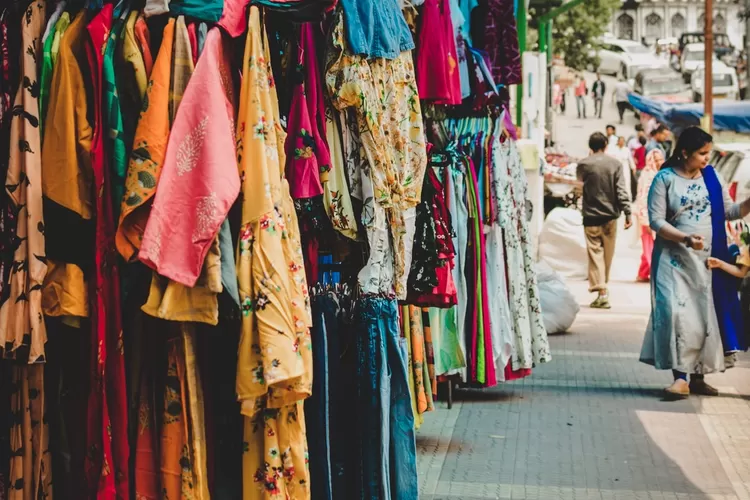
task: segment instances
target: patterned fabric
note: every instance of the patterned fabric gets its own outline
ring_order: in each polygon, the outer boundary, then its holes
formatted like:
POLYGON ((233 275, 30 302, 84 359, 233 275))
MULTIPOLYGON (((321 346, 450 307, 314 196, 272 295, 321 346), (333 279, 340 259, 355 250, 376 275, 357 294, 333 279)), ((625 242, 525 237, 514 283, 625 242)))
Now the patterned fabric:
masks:
POLYGON ((21 62, 22 80, 15 97, 10 126, 10 146, 9 163, 5 183, 17 220, 16 233, 18 245, 14 255, 9 287, 10 296, 0 309, 0 348, 4 348, 4 357, 17 357, 19 347, 28 348, 28 362, 33 363, 44 360, 44 345, 47 339, 46 329, 42 316, 42 297, 41 290, 46 272, 44 221, 42 211, 42 159, 39 123, 38 84, 38 63, 41 59, 41 39, 44 27, 45 5, 44 0, 38 0, 31 2, 22 18, 21 39, 23 50, 21 62))
POLYGON ((430 411, 434 410, 432 394, 431 379, 427 364, 427 356, 425 340, 425 333, 422 315, 422 309, 415 306, 402 306, 402 318, 405 323, 408 322, 408 334, 407 339, 410 343, 410 367, 413 379, 417 414, 421 414, 430 411))
POLYGON ((134 261, 141 246, 141 241, 151 209, 152 201, 161 172, 165 156, 170 127, 169 102, 171 66, 175 24, 175 19, 170 19, 164 29, 162 41, 149 83, 135 136, 125 181, 125 193, 122 203, 119 225, 116 237, 117 250, 127 262, 134 261))
MULTIPOLYGON (((498 148, 493 151, 494 169, 505 169, 497 174, 502 181, 499 186, 500 200, 511 200, 505 214, 506 219, 501 219, 500 224, 504 230, 508 280, 509 282, 508 292, 513 330, 516 336, 511 357, 513 371, 532 368, 536 364, 551 361, 547 334, 542 319, 534 260, 531 250, 531 242, 526 211, 527 191, 526 174, 520 162, 520 156, 513 141, 507 141, 498 148)), ((501 206, 497 212, 502 213, 501 206)))
POLYGON ((322 89, 321 87, 312 26, 305 24, 300 27, 299 42, 300 47, 297 51, 297 63, 290 77, 297 82, 293 89, 287 129, 288 134, 285 143, 285 150, 287 158, 286 173, 290 186, 291 194, 294 199, 315 197, 323 193, 320 177, 322 173, 330 171, 330 154, 325 139, 325 121, 322 89))
POLYGON ((11 461, 8 482, 7 500, 24 500, 44 498, 53 498, 51 459, 49 448, 49 430, 45 402, 44 377, 44 365, 16 366, 12 367, 13 387, 10 410, 13 418, 10 437, 11 461))
MULTIPOLYGON (((703 178, 689 179, 680 176, 671 168, 664 168, 657 173, 649 193, 649 217, 652 229, 657 233, 652 260, 651 279, 652 312, 643 343, 640 360, 659 369, 672 369, 687 373, 705 374, 722 371, 726 368, 720 328, 714 304, 712 289, 712 272, 705 265, 707 258, 712 255, 712 204, 703 178), (657 234, 666 223, 687 234, 704 236, 705 244, 703 250, 693 250, 680 243, 669 241, 657 234)), ((735 219, 738 214, 728 193, 724 187, 724 208, 728 219, 735 219)))
POLYGON ((339 15, 332 33, 329 62, 326 83, 334 106, 339 109, 355 108, 359 127, 359 133, 369 165, 374 189, 374 201, 386 210, 394 248, 395 292, 398 299, 406 298, 406 286, 411 260, 410 250, 415 222, 415 208, 421 198, 421 189, 427 163, 424 133, 418 94, 414 79, 414 68, 411 52, 403 52, 394 60, 377 59, 369 60, 352 54, 344 39, 343 16, 339 15))
POLYGON ((297 220, 287 181, 283 178, 284 152, 284 133, 280 123, 277 96, 271 71, 267 36, 260 22, 260 11, 251 5, 244 58, 237 131, 237 152, 243 197, 237 270, 239 279, 243 318, 238 358, 237 393, 245 419, 245 452, 243 458, 244 477, 254 479, 244 481, 244 499, 301 499, 310 498, 304 418, 301 400, 310 395, 312 365, 309 327, 312 323, 297 220))
POLYGON ((516 23, 514 12, 514 0, 487 0, 484 35, 482 46, 489 55, 492 73, 495 83, 502 84, 506 86, 522 83, 522 71, 516 23))
POLYGON ((647 155, 645 167, 640 171, 637 186, 637 193, 635 202, 636 208, 636 214, 639 220, 641 226, 649 227, 648 206, 648 195, 653 181, 665 160, 662 150, 658 149, 654 149, 647 155))
MULTIPOLYGON (((239 192, 240 181, 236 168, 233 134, 233 94, 229 73, 231 65, 229 51, 223 45, 220 30, 209 32, 202 59, 184 93, 186 105, 179 108, 169 138, 169 143, 151 213, 144 233, 139 259, 161 275, 187 286, 194 286, 200 274, 209 248, 216 243, 219 230, 239 192), (194 213, 194 217, 184 217, 185 212, 194 213)), ((178 33, 185 26, 178 18, 178 33)), ((175 106, 182 100, 175 96, 175 106)), ((190 58, 189 50, 182 55, 190 58)), ((176 47, 182 46, 177 37, 176 47)), ((175 57, 179 58, 179 51, 175 50, 175 57)))
POLYGON ((201 377, 195 353, 196 345, 195 332, 185 324, 181 324, 179 333, 168 340, 167 370, 163 404, 164 412, 161 422, 161 481, 163 489, 163 499, 209 500, 206 464, 206 441, 201 377))
POLYGON ((87 28, 88 34, 87 57, 92 80, 88 81, 94 98, 91 166, 93 173, 93 192, 100 194, 94 199, 95 239, 94 267, 87 269, 94 292, 89 295, 92 302, 89 308, 92 316, 90 349, 91 365, 87 413, 87 452, 84 467, 90 491, 102 496, 112 496, 124 500, 129 498, 129 476, 128 409, 121 310, 119 274, 114 257, 115 253, 111 190, 111 176, 104 149, 103 96, 103 60, 113 21, 113 5, 108 3, 92 20, 87 28))
POLYGON ((344 154, 338 112, 326 109, 326 130, 327 142, 330 147, 331 166, 329 171, 320 173, 320 179, 324 189, 323 197, 325 210, 335 230, 354 241, 358 239, 357 226, 344 167, 344 154))

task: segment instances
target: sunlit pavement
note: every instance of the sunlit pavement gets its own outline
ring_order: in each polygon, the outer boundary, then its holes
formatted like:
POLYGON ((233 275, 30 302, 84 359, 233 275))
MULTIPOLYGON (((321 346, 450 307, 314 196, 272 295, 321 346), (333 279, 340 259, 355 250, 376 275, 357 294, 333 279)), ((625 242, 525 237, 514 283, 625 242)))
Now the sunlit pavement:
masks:
MULTIPOLYGON (((620 233, 611 289, 611 311, 590 310, 586 282, 574 281, 567 283, 581 304, 581 311, 569 334, 550 336, 553 362, 536 368, 531 377, 483 391, 465 390, 455 392, 455 403, 451 411, 441 402, 434 413, 427 414, 417 439, 422 499, 434 500, 527 499, 750 499, 750 356, 743 355, 738 366, 725 373, 706 377, 708 382, 722 390, 719 398, 692 397, 680 402, 662 401, 661 390, 671 382, 671 375, 638 362, 638 355, 650 308, 648 285, 634 283, 639 251, 633 231, 620 233)), ((571 136, 564 141, 580 141, 615 118, 614 104, 607 101, 603 120, 576 120, 571 106, 561 129, 571 136)), ((635 122, 630 114, 630 130, 635 122)))

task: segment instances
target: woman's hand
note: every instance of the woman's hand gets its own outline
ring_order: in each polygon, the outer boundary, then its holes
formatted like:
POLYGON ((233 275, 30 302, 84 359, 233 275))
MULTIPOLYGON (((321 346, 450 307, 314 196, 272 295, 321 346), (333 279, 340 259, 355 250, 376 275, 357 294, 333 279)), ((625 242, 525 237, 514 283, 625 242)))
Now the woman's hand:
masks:
POLYGON ((703 236, 693 234, 687 237, 686 241, 686 245, 694 250, 704 250, 704 240, 703 236))

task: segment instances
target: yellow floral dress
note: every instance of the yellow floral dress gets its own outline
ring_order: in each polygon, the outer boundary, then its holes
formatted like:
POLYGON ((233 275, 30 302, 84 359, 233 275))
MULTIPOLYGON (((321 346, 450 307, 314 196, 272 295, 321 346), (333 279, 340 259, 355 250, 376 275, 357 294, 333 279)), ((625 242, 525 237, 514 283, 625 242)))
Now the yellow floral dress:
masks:
POLYGON ((237 128, 237 154, 242 186, 242 222, 237 261, 237 268, 243 316, 242 332, 238 357, 237 392, 245 419, 243 468, 244 472, 243 499, 288 499, 303 500, 310 497, 306 439, 302 400, 310 395, 312 386, 312 359, 310 333, 311 315, 297 220, 287 182, 283 177, 285 133, 280 125, 277 96, 271 71, 267 40, 257 7, 250 7, 237 128))

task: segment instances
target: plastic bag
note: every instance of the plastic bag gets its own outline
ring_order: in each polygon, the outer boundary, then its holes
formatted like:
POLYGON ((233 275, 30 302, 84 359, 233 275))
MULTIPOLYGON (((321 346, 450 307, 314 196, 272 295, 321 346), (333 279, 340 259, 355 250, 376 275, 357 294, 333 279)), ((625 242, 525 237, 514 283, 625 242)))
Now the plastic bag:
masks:
POLYGON ((557 273, 545 262, 539 262, 537 265, 538 287, 544 326, 549 334, 562 333, 568 330, 572 325, 580 309, 579 305, 575 298, 566 285, 561 276, 557 273))
POLYGON ((539 257, 547 263, 555 271, 565 278, 572 279, 586 279, 588 268, 588 260, 582 214, 573 208, 555 208, 547 216, 542 227, 539 239, 539 257))

